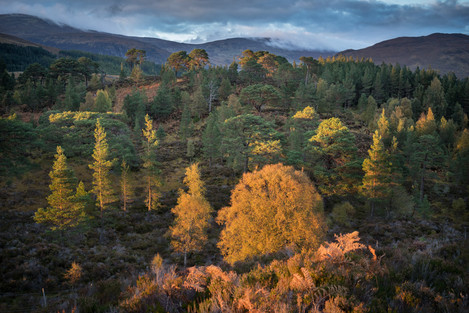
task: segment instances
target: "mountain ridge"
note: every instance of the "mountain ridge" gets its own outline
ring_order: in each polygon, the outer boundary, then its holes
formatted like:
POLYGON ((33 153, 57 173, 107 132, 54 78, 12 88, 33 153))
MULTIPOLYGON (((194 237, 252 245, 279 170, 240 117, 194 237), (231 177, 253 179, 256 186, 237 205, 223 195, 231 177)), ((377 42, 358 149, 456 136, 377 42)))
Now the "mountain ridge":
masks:
POLYGON ((348 49, 341 52, 322 50, 311 50, 282 48, 275 45, 270 38, 244 38, 240 37, 223 39, 204 43, 182 43, 158 38, 129 36, 91 30, 78 29, 65 24, 57 23, 51 20, 23 14, 1 14, 0 19, 0 33, 22 39, 37 45, 60 50, 78 50, 107 55, 123 57, 128 49, 133 48, 144 49, 147 53, 147 59, 159 64, 163 64, 171 53, 182 50, 189 51, 198 48, 205 49, 209 55, 211 63, 215 65, 227 65, 241 56, 242 52, 247 49, 255 51, 264 50, 287 58, 290 62, 294 60, 298 61, 301 56, 324 57, 340 54, 357 58, 371 58, 376 64, 385 63, 404 65, 412 69, 419 68, 431 68, 437 70, 442 74, 453 72, 460 78, 469 77, 469 36, 464 34, 452 34, 436 33, 425 36, 415 37, 399 37, 383 41, 362 49, 348 49))
POLYGON ((333 54, 333 51, 284 49, 268 45, 268 39, 231 38, 198 44, 190 43, 181 43, 157 38, 129 36, 89 30, 83 30, 66 25, 59 24, 52 21, 25 14, 2 14, 0 18, 0 32, 27 40, 34 43, 66 50, 79 50, 96 53, 113 55, 123 57, 128 49, 133 48, 144 49, 147 53, 147 59, 157 63, 164 63, 171 53, 182 50, 189 51, 196 48, 201 48, 206 50, 210 57, 211 63, 217 65, 228 65, 246 49, 257 50, 267 50, 275 54, 282 55, 291 61, 296 60, 305 54, 316 57, 333 54))
POLYGON ((346 56, 350 56, 360 58, 370 58, 377 64, 384 62, 385 63, 405 65, 413 70, 417 68, 429 68, 436 69, 442 74, 453 72, 460 78, 469 77, 469 36, 464 34, 457 33, 453 34, 434 33, 426 36, 412 37, 399 37, 383 41, 366 48, 357 50, 349 49, 338 53, 346 56))

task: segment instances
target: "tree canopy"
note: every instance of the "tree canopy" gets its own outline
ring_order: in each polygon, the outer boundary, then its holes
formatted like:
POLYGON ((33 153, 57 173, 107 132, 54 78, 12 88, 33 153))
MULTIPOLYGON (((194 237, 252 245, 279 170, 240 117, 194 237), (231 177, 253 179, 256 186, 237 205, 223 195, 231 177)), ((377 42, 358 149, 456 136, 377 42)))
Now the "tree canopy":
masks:
POLYGON ((243 260, 247 258, 275 252, 285 248, 292 248, 298 252, 302 249, 317 248, 325 232, 322 198, 304 172, 297 171, 292 167, 281 164, 265 165, 261 170, 250 173, 245 173, 231 194, 231 205, 220 210, 217 219, 218 223, 224 226, 220 236, 219 247, 226 260, 230 263, 243 260))

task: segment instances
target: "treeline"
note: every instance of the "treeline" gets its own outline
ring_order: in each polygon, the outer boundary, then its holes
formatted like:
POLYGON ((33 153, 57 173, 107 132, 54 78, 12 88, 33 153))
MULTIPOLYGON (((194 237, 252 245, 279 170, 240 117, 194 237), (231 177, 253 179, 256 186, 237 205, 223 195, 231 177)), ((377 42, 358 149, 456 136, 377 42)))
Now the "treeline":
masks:
POLYGON ((10 44, 0 43, 0 58, 6 65, 6 70, 10 72, 23 71, 27 68, 30 64, 37 63, 47 68, 56 58, 56 56, 48 51, 40 47, 26 46, 21 46, 10 44))
MULTIPOLYGON (((128 76, 131 71, 131 66, 127 63, 125 58, 116 56, 103 55, 89 52, 74 50, 60 50, 56 55, 40 47, 26 46, 20 46, 12 44, 8 44, 0 43, 0 58, 6 65, 7 72, 21 72, 26 70, 30 64, 37 63, 47 68, 58 58, 70 58, 76 60, 82 57, 86 57, 100 65, 100 70, 105 73, 111 75, 119 75, 121 72, 121 64, 128 76)), ((142 71, 147 75, 158 75, 161 66, 149 61, 145 60, 141 66, 142 71)))

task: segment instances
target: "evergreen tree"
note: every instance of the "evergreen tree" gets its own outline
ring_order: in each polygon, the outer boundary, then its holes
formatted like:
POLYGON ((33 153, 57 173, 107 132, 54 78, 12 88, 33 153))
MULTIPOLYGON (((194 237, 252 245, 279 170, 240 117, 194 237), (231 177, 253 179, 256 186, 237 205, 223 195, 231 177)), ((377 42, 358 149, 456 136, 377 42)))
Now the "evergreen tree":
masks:
POLYGON ((103 216, 103 210, 106 209, 108 204, 114 202, 114 193, 109 176, 109 172, 112 166, 112 162, 108 160, 109 158, 109 153, 105 130, 101 125, 100 119, 98 118, 94 135, 95 137, 95 145, 92 157, 95 161, 88 166, 93 170, 93 189, 92 191, 96 197, 97 205, 100 209, 101 219, 103 216))
POLYGON ((163 142, 164 138, 165 140, 166 134, 166 133, 163 127, 161 126, 163 125, 160 125, 157 130, 156 133, 157 138, 159 142, 163 142))
POLYGON ((433 113, 431 108, 428 108, 428 111, 426 115, 423 111, 419 119, 416 123, 416 127, 415 128, 417 132, 420 136, 425 135, 432 135, 436 134, 437 126, 433 113))
POLYGON ((209 226, 211 217, 212 209, 205 197, 205 191, 204 184, 200 176, 200 171, 197 164, 193 164, 186 169, 186 174, 184 182, 188 188, 188 192, 181 190, 177 206, 172 209, 173 214, 175 214, 175 222, 169 231, 171 235, 171 244, 174 250, 184 254, 184 267, 186 267, 187 261, 187 253, 201 250, 207 239, 207 230, 209 226))
POLYGON ((133 194, 132 185, 130 179, 130 169, 128 164, 123 160, 121 166, 121 177, 120 181, 121 191, 121 196, 122 208, 125 213, 127 210, 127 206, 130 200, 130 198, 133 194))
POLYGON ((151 114, 153 118, 158 119, 165 119, 173 112, 174 108, 172 99, 170 89, 163 85, 158 89, 158 90, 156 95, 150 105, 151 114))
POLYGON ((84 218, 85 214, 81 202, 76 201, 76 195, 74 191, 76 183, 76 179, 72 170, 67 166, 66 157, 62 148, 58 146, 52 170, 49 175, 51 179, 51 183, 49 186, 51 193, 47 198, 49 206, 46 208, 40 208, 35 214, 34 218, 37 223, 43 223, 48 225, 53 230, 61 230, 77 226, 84 218))
POLYGON ((382 201, 388 197, 389 195, 392 180, 391 177, 391 170, 390 157, 384 146, 382 138, 379 132, 375 131, 373 138, 373 143, 368 151, 368 158, 364 159, 363 166, 364 176, 362 182, 361 191, 367 198, 371 200, 371 215, 373 215, 376 201, 382 201))
POLYGON ((377 108, 377 104, 374 98, 370 95, 367 100, 366 109, 362 112, 361 117, 366 124, 367 124, 368 128, 373 128, 374 119, 376 114, 377 108))
POLYGON ((382 140, 385 147, 389 147, 391 142, 390 133, 389 121, 386 117, 385 109, 383 108, 380 116, 377 123, 379 136, 380 136, 382 140))
POLYGON ((361 174, 360 167, 361 163, 357 157, 357 150, 354 136, 344 124, 337 118, 330 118, 321 122, 315 134, 309 140, 313 145, 312 150, 313 164, 315 164, 313 171, 321 192, 325 195, 329 196, 336 195, 344 195, 348 193, 353 193, 357 190, 361 174))
POLYGON ((438 120, 446 114, 447 106, 443 88, 440 81, 437 77, 434 77, 430 85, 425 92, 423 102, 426 108, 431 108, 435 116, 438 120))
POLYGON ((142 130, 144 139, 144 154, 142 158, 144 162, 143 166, 145 170, 145 179, 147 187, 147 191, 146 204, 149 211, 157 209, 158 205, 159 193, 157 188, 160 186, 159 175, 158 163, 156 160, 156 154, 155 149, 158 144, 156 132, 153 128, 153 122, 147 114, 145 117, 145 128, 142 130))
POLYGON ((204 157, 209 160, 209 165, 211 168, 212 161, 220 156, 220 149, 222 136, 221 135, 218 118, 217 110, 211 112, 207 120, 207 124, 202 136, 203 149, 204 157))
POLYGON ((181 139, 181 140, 185 142, 192 134, 192 124, 191 113, 188 105, 184 105, 181 118, 179 131, 181 139))
POLYGON ((63 101, 63 105, 64 109, 72 111, 77 111, 79 110, 80 102, 82 97, 81 93, 84 91, 81 87, 76 85, 74 79, 70 77, 66 86, 65 92, 65 96, 63 101))
POLYGON ((223 101, 227 99, 228 97, 232 92, 232 87, 230 81, 227 77, 224 77, 221 82, 220 86, 218 90, 218 94, 221 101, 223 101))
POLYGON ((439 139, 436 134, 425 134, 420 136, 413 141, 408 142, 408 150, 410 151, 409 162, 410 173, 413 179, 413 184, 419 187, 419 201, 421 204, 424 198, 425 186, 431 181, 435 181, 437 170, 441 167, 443 159, 443 152, 440 146, 439 139))
POLYGON ((105 90, 97 90, 97 95, 95 100, 94 109, 93 111, 103 113, 111 111, 112 107, 112 102, 108 94, 105 90))
POLYGON ((244 114, 224 120, 223 131, 223 136, 221 150, 227 157, 228 162, 235 170, 243 169, 244 173, 248 171, 251 160, 258 164, 275 161, 281 153, 280 139, 280 135, 271 123, 264 120, 262 117, 250 114, 244 114))
POLYGON ((454 179, 455 185, 464 192, 467 193, 469 192, 469 131, 466 127, 462 132, 458 139, 457 139, 454 147, 452 163, 452 172, 454 179))

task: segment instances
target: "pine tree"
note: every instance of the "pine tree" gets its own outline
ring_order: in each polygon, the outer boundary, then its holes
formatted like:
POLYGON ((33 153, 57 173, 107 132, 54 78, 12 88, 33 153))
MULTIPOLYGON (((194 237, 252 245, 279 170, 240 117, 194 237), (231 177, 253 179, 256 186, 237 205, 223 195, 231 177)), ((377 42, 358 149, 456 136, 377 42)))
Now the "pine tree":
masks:
POLYGON ((368 151, 368 158, 365 159, 363 163, 363 170, 365 174, 362 181, 361 192, 371 200, 371 215, 373 215, 376 201, 381 201, 388 197, 389 195, 391 184, 391 170, 390 157, 384 146, 382 138, 378 131, 375 131, 373 138, 373 143, 368 151))
POLYGON ((113 190, 109 176, 109 172, 112 166, 112 162, 108 160, 109 156, 108 145, 106 137, 106 133, 104 129, 101 125, 100 119, 98 119, 96 124, 95 135, 95 145, 92 157, 95 161, 88 166, 93 170, 93 188, 92 192, 96 195, 97 205, 100 209, 101 219, 103 216, 103 210, 106 209, 108 204, 114 201, 113 190))
POLYGON ((158 144, 158 141, 156 136, 156 132, 153 127, 153 122, 147 114, 145 117, 145 127, 142 131, 144 138, 144 154, 142 158, 144 162, 143 166, 145 170, 145 179, 147 186, 147 193, 146 202, 148 210, 149 211, 157 209, 158 204, 159 194, 157 189, 160 185, 159 176, 158 162, 156 160, 156 154, 155 149, 158 144))
POLYGON ((121 187, 121 194, 122 208, 125 213, 127 210, 127 204, 128 204, 133 193, 132 187, 130 179, 130 169, 128 164, 123 160, 121 166, 121 177, 120 181, 121 187))
POLYGON ((218 116, 217 110, 211 112, 207 120, 207 125, 202 135, 203 151, 205 158, 207 158, 209 162, 209 166, 211 167, 212 161, 220 156, 221 136, 220 127, 218 121, 218 116))
POLYGON ((374 98, 370 95, 367 99, 367 103, 365 109, 361 114, 361 117, 366 124, 367 124, 369 128, 372 128, 375 116, 377 109, 377 104, 374 98))
POLYGON ((348 193, 354 193, 358 187, 361 176, 360 166, 362 162, 358 160, 354 135, 350 131, 338 118, 330 118, 321 122, 315 134, 308 140, 313 144, 312 153, 314 168, 314 174, 315 178, 318 183, 318 187, 323 194, 328 196, 337 195, 344 195, 348 193))
POLYGON ((34 218, 37 223, 43 223, 48 225, 53 230, 61 230, 77 226, 84 218, 85 216, 81 203, 76 201, 77 197, 74 193, 74 187, 76 183, 76 179, 72 170, 67 166, 66 157, 62 148, 58 146, 52 170, 49 175, 51 179, 51 183, 49 186, 51 193, 47 198, 49 206, 46 208, 40 208, 35 214, 34 218))
POLYGON ((186 174, 184 182, 188 188, 188 193, 181 190, 177 206, 171 210, 176 216, 174 225, 170 228, 170 232, 172 239, 171 244, 174 250, 184 254, 184 268, 187 263, 187 252, 200 251, 207 239, 207 230, 209 226, 211 217, 212 209, 205 197, 205 188, 200 176, 200 171, 197 163, 186 168, 186 174))
POLYGON ((192 119, 191 121, 191 113, 188 105, 184 105, 181 118, 179 131, 181 139, 185 142, 191 135, 192 131, 191 126, 192 119))
POLYGON ((390 137, 389 121, 386 117, 385 109, 383 108, 380 116, 377 123, 378 128, 378 132, 382 140, 385 147, 389 147, 390 145, 391 138, 390 137))
POLYGON ((431 108, 428 108, 427 114, 426 114, 422 112, 422 113, 419 119, 416 123, 416 130, 419 135, 435 135, 435 133, 437 129, 437 125, 431 108))
POLYGON ((443 150, 441 149, 439 139, 437 135, 426 134, 419 137, 413 143, 412 141, 408 143, 410 152, 409 161, 410 173, 414 180, 414 184, 419 187, 419 200, 421 204, 424 198, 425 187, 429 181, 433 181, 436 177, 437 168, 441 168, 443 159, 443 150))
POLYGON ((100 112, 104 113, 110 111, 112 108, 112 102, 108 94, 109 93, 104 90, 97 90, 97 95, 95 100, 94 109, 93 111, 100 112))

